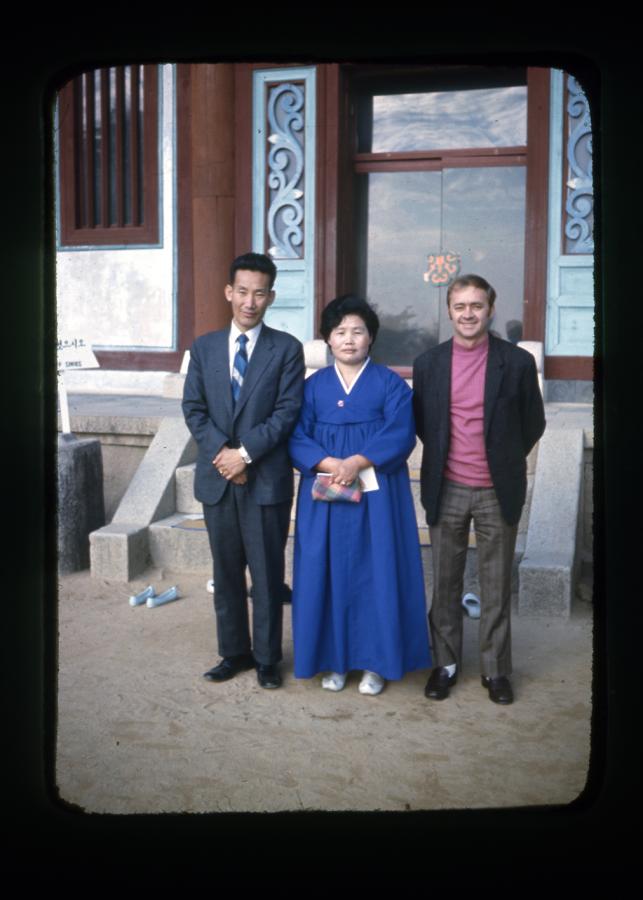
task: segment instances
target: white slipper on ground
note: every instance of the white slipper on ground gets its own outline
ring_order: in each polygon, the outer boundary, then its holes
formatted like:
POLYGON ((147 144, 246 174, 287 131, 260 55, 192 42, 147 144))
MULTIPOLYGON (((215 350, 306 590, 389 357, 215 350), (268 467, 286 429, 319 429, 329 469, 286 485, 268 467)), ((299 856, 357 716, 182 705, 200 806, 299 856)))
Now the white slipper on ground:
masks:
POLYGON ((344 688, 346 681, 346 674, 332 672, 328 675, 323 677, 321 683, 323 689, 334 691, 340 691, 344 688))
POLYGON ((477 619, 480 618, 480 599, 474 594, 469 592, 464 594, 462 600, 462 605, 469 617, 477 619))
POLYGON ((370 695, 376 695, 381 692, 385 684, 385 680, 375 672, 365 670, 358 689, 360 693, 370 695))

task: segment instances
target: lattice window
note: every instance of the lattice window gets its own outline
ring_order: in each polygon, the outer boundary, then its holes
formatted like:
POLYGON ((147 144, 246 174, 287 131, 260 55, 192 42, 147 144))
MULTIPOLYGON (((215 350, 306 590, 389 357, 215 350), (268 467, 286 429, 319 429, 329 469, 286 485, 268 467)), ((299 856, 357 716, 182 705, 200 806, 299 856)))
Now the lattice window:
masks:
POLYGON ((156 244, 159 240, 158 93, 158 66, 125 65, 90 71, 75 78, 64 87, 59 98, 60 218, 60 237, 62 245, 156 244))
POLYGON ((566 155, 566 174, 564 220, 564 254, 583 254, 592 253, 594 249, 593 229, 592 133, 589 103, 578 81, 569 74, 566 79, 566 102, 565 125, 566 155))
POLYGON ((303 257, 304 243, 304 194, 303 190, 305 154, 304 131, 305 83, 278 83, 268 85, 267 122, 269 134, 266 165, 267 177, 267 208, 266 219, 268 251, 274 259, 299 259, 303 257))

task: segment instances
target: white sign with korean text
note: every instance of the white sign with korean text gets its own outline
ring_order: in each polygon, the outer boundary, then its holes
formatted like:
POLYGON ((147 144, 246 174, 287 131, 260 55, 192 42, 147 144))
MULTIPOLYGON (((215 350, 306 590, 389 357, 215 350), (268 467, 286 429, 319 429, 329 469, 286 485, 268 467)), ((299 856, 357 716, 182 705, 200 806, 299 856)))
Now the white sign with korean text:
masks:
POLYGON ((60 338, 57 343, 58 392, 61 420, 61 426, 63 435, 71 434, 68 398, 64 378, 65 371, 86 369, 99 367, 99 364, 88 341, 83 338, 60 338))
POLYGON ((83 338, 64 338, 57 341, 57 367, 59 372, 76 369, 98 368, 99 364, 94 354, 90 344, 83 338))

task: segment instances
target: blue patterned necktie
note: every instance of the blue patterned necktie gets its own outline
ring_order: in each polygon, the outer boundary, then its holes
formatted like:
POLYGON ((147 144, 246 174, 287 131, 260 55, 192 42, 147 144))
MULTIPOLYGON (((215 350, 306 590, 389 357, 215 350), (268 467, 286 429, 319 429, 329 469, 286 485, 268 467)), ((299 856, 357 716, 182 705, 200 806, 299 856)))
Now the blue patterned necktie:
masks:
POLYGON ((236 404, 243 382, 248 364, 248 360, 246 350, 246 345, 248 341, 248 337, 244 334, 240 334, 237 339, 238 349, 234 357, 232 377, 232 390, 233 402, 236 404))

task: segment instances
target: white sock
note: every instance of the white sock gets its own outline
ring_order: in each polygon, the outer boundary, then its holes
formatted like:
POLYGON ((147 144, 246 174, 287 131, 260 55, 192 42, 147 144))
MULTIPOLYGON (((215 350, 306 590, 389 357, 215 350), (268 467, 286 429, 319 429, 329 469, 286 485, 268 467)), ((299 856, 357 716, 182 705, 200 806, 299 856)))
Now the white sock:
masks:
POLYGON ((451 677, 455 674, 457 668, 456 664, 449 664, 451 665, 444 666, 450 678, 451 677))

